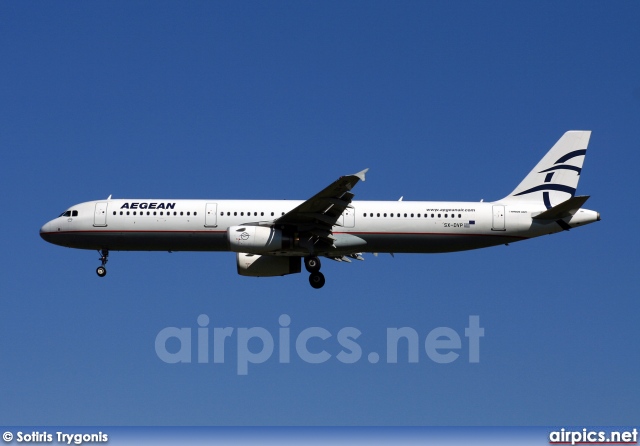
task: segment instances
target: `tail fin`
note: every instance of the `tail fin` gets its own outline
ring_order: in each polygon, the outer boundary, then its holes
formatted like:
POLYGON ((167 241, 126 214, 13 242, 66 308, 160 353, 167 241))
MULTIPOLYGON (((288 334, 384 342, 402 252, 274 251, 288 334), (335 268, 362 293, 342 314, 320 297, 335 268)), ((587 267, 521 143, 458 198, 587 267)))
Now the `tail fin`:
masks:
POLYGON ((575 196, 576 191, 591 132, 592 131, 567 131, 556 143, 535 167, 514 190, 511 194, 506 197, 501 201, 513 201, 542 202, 549 209, 575 196))

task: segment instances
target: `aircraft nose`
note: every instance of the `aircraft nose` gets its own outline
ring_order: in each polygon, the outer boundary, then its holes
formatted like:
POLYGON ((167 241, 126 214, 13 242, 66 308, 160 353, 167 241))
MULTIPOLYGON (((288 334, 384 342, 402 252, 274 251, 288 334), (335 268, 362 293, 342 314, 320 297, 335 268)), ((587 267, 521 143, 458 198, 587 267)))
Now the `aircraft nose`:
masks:
POLYGON ((50 232, 51 222, 47 222, 40 228, 40 232, 39 232, 42 239, 48 242, 50 242, 50 232))

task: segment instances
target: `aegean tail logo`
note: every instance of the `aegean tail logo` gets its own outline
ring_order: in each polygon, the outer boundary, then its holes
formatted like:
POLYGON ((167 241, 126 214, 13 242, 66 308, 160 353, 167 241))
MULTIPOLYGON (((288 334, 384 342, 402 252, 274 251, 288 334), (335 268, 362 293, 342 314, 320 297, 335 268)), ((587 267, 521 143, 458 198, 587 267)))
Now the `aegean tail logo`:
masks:
MULTIPOLYGON (((581 172, 581 167, 566 164, 562 164, 573 158, 586 155, 586 149, 571 151, 557 160, 552 167, 543 170, 538 173, 547 173, 544 180, 544 184, 537 186, 516 194, 518 196, 540 191, 558 191, 568 193, 573 197, 576 192, 576 188, 567 185, 550 183, 556 171, 561 170, 568 170, 575 171, 579 176, 581 172)), ((548 192, 544 192, 545 203, 549 209, 551 206, 548 200, 548 192)))

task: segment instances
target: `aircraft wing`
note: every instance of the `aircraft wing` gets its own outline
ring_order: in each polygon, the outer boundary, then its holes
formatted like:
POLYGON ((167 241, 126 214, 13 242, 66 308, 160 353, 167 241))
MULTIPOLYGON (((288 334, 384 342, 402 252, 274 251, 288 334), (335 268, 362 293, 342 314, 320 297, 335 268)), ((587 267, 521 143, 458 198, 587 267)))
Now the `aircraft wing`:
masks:
POLYGON ((275 220, 273 224, 277 226, 294 226, 299 233, 307 233, 315 240, 310 240, 310 244, 320 241, 324 244, 333 245, 332 227, 339 224, 338 219, 351 202, 354 195, 350 191, 360 180, 364 181, 367 168, 357 173, 341 177, 321 191, 292 210, 275 220))

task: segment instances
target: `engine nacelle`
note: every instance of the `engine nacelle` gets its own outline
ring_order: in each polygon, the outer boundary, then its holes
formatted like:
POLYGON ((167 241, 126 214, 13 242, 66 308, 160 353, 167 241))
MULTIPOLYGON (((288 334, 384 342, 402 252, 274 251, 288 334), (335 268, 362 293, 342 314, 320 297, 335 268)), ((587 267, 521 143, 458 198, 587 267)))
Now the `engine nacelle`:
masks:
POLYGON ((269 256, 245 253, 236 253, 237 263, 237 268, 238 274, 244 276, 263 277, 280 276, 297 273, 301 272, 301 257, 275 256, 269 256))
POLYGON ((228 228, 227 233, 227 237, 231 251, 237 252, 262 254, 290 248, 292 247, 292 237, 284 236, 281 230, 263 226, 233 226, 228 228))

